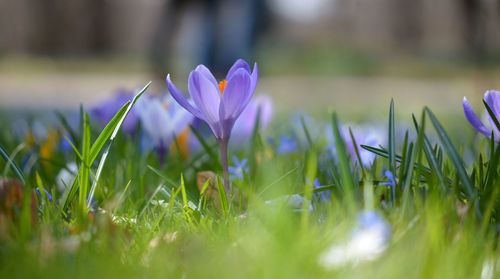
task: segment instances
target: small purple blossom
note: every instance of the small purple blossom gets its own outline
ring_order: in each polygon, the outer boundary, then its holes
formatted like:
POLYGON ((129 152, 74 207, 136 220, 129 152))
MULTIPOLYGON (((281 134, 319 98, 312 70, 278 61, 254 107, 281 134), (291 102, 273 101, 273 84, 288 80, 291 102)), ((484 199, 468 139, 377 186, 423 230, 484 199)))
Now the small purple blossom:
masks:
POLYGON ((172 96, 179 104, 196 117, 205 121, 211 129, 219 144, 223 169, 224 185, 226 192, 230 192, 230 181, 229 181, 227 156, 228 145, 232 130, 236 121, 246 107, 254 93, 258 79, 258 69, 257 64, 254 64, 253 72, 246 61, 239 59, 233 65, 228 72, 225 79, 218 83, 212 73, 205 66, 200 65, 191 72, 188 79, 188 90, 192 100, 185 99, 184 95, 172 82, 169 75, 167 75, 167 86, 172 96))
POLYGON ((203 120, 209 125, 213 133, 218 140, 227 140, 230 138, 232 129, 236 121, 247 105, 252 97, 256 87, 258 78, 258 69, 256 63, 252 72, 249 66, 244 60, 238 59, 228 72, 225 79, 218 84, 212 73, 202 64, 197 67, 190 73, 188 81, 188 91, 193 101, 188 101, 181 92, 170 79, 170 75, 167 76, 167 86, 173 98, 183 107, 194 115, 194 116, 203 120))
MULTIPOLYGON (((485 111, 486 118, 487 118, 489 123, 488 127, 483 123, 473 109, 466 97, 463 97, 463 107, 464 113, 467 119, 474 129, 479 132, 488 137, 491 137, 492 130, 494 134, 495 141, 500 141, 500 131, 497 129, 493 119, 491 117, 487 111, 485 111)), ((497 119, 500 119, 500 91, 492 90, 487 90, 484 95, 484 100, 488 105, 497 119)))
POLYGON ((264 130, 268 127, 272 117, 273 111, 273 105, 272 100, 269 96, 263 95, 259 95, 254 98, 249 102, 247 106, 243 111, 238 119, 235 123, 232 133, 233 142, 240 143, 245 139, 251 136, 257 120, 259 117, 259 128, 264 130))
POLYGON ((151 141, 154 146, 159 147, 157 146, 169 147, 174 142, 175 136, 179 136, 189 125, 193 120, 193 116, 181 107, 169 97, 165 96, 157 96, 153 97, 145 96, 136 104, 138 113, 142 127, 146 135, 151 141))
MULTIPOLYGON (((124 89, 119 89, 115 94, 101 103, 91 108, 89 112, 90 116, 95 120, 103 127, 107 124, 127 101, 132 100, 134 96, 132 92, 124 89)), ((135 107, 133 107, 122 124, 121 128, 124 132, 128 134, 133 134, 135 131, 139 120, 135 107)))
POLYGON ((298 146, 296 140, 292 137, 284 135, 280 135, 279 141, 278 145, 276 149, 276 153, 281 155, 283 154, 287 154, 295 152, 298 150, 298 146))
POLYGON ((243 180, 246 173, 248 173, 248 168, 247 163, 248 165, 248 159, 244 159, 240 160, 235 156, 233 156, 233 162, 234 166, 229 166, 229 168, 228 168, 230 180, 243 180))
POLYGON ((396 187, 396 178, 392 172, 388 170, 384 171, 384 173, 385 178, 389 181, 386 181, 379 184, 383 186, 396 187))

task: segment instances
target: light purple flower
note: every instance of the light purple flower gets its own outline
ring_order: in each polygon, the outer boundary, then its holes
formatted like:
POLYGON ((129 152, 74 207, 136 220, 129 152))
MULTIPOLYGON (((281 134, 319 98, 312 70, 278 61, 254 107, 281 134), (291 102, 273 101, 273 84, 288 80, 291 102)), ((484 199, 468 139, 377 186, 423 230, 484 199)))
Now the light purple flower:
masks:
MULTIPOLYGON (((353 161, 357 161, 357 157, 355 147, 350 134, 349 127, 352 131, 362 163, 366 167, 371 166, 376 157, 375 154, 362 148, 361 145, 377 147, 381 145, 384 146, 387 141, 387 138, 384 129, 383 129, 377 125, 342 125, 340 132, 345 142, 349 153, 353 161)), ((336 156, 335 143, 331 126, 329 124, 326 128, 326 133, 330 151, 336 156)))
MULTIPOLYGON (((99 104, 91 108, 89 112, 91 117, 99 123, 103 127, 110 121, 119 110, 127 101, 132 100, 134 96, 132 91, 130 91, 123 89, 119 89, 113 96, 99 104)), ((128 134, 132 134, 135 130, 139 121, 137 113, 135 107, 133 107, 122 124, 121 128, 124 132, 128 134)))
POLYGON ((256 63, 252 72, 249 66, 244 60, 239 58, 233 65, 228 72, 225 79, 218 83, 212 73, 205 66, 200 65, 191 72, 188 79, 188 90, 193 102, 187 100, 182 93, 172 82, 169 75, 167 75, 167 86, 172 96, 179 104, 196 117, 203 120, 208 124, 217 140, 220 148, 221 162, 223 168, 224 186, 226 193, 230 192, 230 183, 228 171, 228 145, 232 129, 236 121, 246 107, 254 93, 257 84, 258 76, 258 69, 256 63))
POLYGON ((252 72, 249 66, 244 60, 238 59, 228 72, 225 79, 218 84, 212 73, 205 66, 200 65, 191 72, 188 79, 188 90, 193 102, 187 100, 179 89, 174 84, 171 80, 169 74, 167 77, 167 86, 173 98, 183 107, 195 116, 207 122, 215 136, 219 141, 223 140, 228 141, 234 124, 249 102, 256 88, 258 77, 258 69, 256 63, 252 72))
MULTIPOLYGON (((497 128, 493 120, 490 116, 486 110, 485 115, 489 122, 489 127, 486 126, 480 119, 474 111, 471 105, 468 101, 466 97, 463 98, 463 107, 464 113, 467 119, 474 128, 477 131, 490 138, 492 130, 496 141, 500 141, 500 132, 497 128)), ((484 100, 492 110, 496 118, 499 119, 500 117, 500 91, 492 90, 487 90, 484 95, 484 100)))
POLYGON ((232 133, 232 137, 237 139, 234 141, 240 142, 252 135, 257 119, 259 117, 259 128, 263 129, 267 128, 271 120, 273 112, 273 105, 272 100, 269 96, 263 95, 259 95, 254 98, 249 102, 247 106, 243 111, 237 121, 235 122, 232 133))
POLYGON ((154 146, 168 148, 174 141, 175 137, 180 135, 188 126, 192 122, 194 118, 191 114, 178 105, 172 98, 166 96, 156 97, 149 97, 145 96, 137 102, 136 106, 143 130, 148 137, 152 142, 154 146))

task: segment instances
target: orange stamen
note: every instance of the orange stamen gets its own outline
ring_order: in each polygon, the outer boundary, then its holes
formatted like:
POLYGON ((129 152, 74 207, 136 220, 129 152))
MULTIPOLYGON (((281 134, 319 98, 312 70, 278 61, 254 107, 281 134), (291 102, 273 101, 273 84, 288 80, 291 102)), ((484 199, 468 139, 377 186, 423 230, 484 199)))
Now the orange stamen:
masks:
POLYGON ((226 86, 227 84, 227 80, 223 79, 225 80, 220 81, 218 85, 220 90, 220 93, 223 94, 226 86))
POLYGON ((183 160, 188 158, 190 150, 189 149, 189 139, 190 129, 186 128, 177 136, 176 140, 171 146, 171 150, 172 150, 174 154, 179 154, 183 160))

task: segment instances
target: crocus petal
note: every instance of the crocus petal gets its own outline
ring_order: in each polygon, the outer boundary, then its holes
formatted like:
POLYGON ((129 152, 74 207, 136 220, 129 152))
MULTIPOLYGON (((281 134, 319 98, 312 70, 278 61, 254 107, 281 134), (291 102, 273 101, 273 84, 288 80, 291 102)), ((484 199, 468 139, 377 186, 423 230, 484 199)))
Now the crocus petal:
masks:
POLYGON ((250 73, 250 68, 247 62, 242 59, 238 59, 232 66, 229 70, 226 76, 226 80, 230 80, 233 74, 239 69, 243 69, 247 72, 250 73))
POLYGON ((262 95, 255 99, 258 105, 258 112, 259 110, 261 115, 260 116, 261 126, 264 130, 268 127, 273 115, 273 102, 271 98, 268 96, 262 95))
POLYGON ((223 95, 219 111, 219 116, 221 121, 223 138, 229 138, 233 127, 236 120, 251 99, 247 96, 251 96, 253 92, 249 91, 250 87, 250 79, 249 75, 245 70, 240 68, 232 76, 227 85, 223 95))
POLYGON ((193 115, 186 111, 181 111, 179 110, 176 115, 174 115, 171 119, 171 124, 173 128, 172 129, 174 134, 179 135, 192 121, 194 117, 193 115))
MULTIPOLYGON (((125 103, 133 98, 133 94, 125 89, 119 89, 114 95, 100 104, 90 109, 90 116, 98 122, 103 126, 104 126, 113 118, 115 114, 125 103)), ((134 106, 127 116, 125 120, 122 125, 122 129, 125 133, 132 134, 135 130, 137 126, 138 121, 138 117, 134 106)))
POLYGON ((250 77, 251 79, 251 91, 254 92, 256 88, 258 79, 258 67, 257 63, 254 63, 254 67, 250 77))
POLYGON ((221 120, 220 125, 221 131, 220 129, 221 135, 217 138, 223 139, 227 139, 231 136, 231 132, 234 126, 235 121, 236 119, 229 117, 231 118, 224 118, 226 114, 226 110, 223 102, 221 102, 220 107, 219 116, 221 120))
POLYGON ((235 136, 240 139, 244 139, 252 134, 254 128, 256 123, 257 119, 259 119, 259 128, 263 130, 267 128, 269 124, 272 117, 273 111, 273 106, 272 101, 270 97, 265 95, 259 95, 251 100, 235 122, 232 133, 233 138, 235 136))
POLYGON ((250 91, 250 78, 249 74, 245 70, 240 68, 233 74, 230 80, 228 80, 224 93, 222 96, 222 102, 224 105, 225 114, 223 115, 221 120, 231 118, 237 118, 246 106, 249 100, 248 95, 254 93, 250 91))
POLYGON ((254 66, 253 71, 250 71, 250 68, 247 62, 242 59, 238 59, 233 65, 228 72, 226 76, 226 80, 228 80, 235 74, 237 70, 242 69, 243 69, 250 74, 251 78, 251 91, 254 91, 257 85, 259 70, 258 72, 258 67, 257 63, 254 63, 254 66))
POLYGON ((496 115, 500 113, 500 91, 492 90, 487 90, 484 96, 485 101, 488 104, 495 114, 496 115))
POLYGON ((472 107, 466 98, 465 96, 463 99, 463 107, 464 113, 467 119, 476 130, 481 133, 487 136, 491 136, 491 132, 481 121, 478 116, 474 112, 472 107))
POLYGON ((203 65, 199 65, 194 69, 206 78, 211 82, 212 82, 215 87, 218 88, 218 84, 217 81, 213 75, 207 67, 203 65))
POLYGON ((180 90, 174 85, 170 78, 170 75, 167 75, 167 86, 170 92, 172 97, 183 107, 190 112, 196 117, 201 119, 205 119, 199 109, 192 106, 184 96, 180 90))
POLYGON ((143 99, 141 105, 140 116, 144 130, 148 134, 155 144, 159 144, 161 142, 168 145, 172 141, 171 136, 171 127, 170 118, 167 112, 164 108, 161 102, 157 99, 143 99))
MULTIPOLYGON (((495 90, 487 90, 484 96, 485 103, 486 102, 493 112, 498 121, 499 119, 500 121, 500 92, 495 90)), ((498 136, 500 131, 495 127, 497 127, 493 119, 486 110, 486 114, 489 121, 491 125, 494 129, 496 133, 495 137, 497 137, 498 136)))
POLYGON ((211 128, 217 138, 221 133, 220 129, 219 110, 220 102, 219 90, 214 86, 212 82, 208 80, 205 76, 200 73, 196 71, 192 71, 189 77, 188 82, 188 89, 194 101, 196 106, 198 107, 205 117, 203 118, 211 128))

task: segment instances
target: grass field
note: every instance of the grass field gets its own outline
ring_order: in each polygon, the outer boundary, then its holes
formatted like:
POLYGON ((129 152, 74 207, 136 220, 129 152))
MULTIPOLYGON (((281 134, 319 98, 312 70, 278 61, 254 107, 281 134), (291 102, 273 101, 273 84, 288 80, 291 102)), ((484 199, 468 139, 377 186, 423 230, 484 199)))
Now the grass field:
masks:
MULTIPOLYGON (((177 127, 173 100, 156 92, 167 90, 141 86, 118 104, 110 96, 80 100, 77 94, 67 98, 67 108, 76 106, 75 102, 84 102, 79 112, 51 113, 50 122, 36 113, 16 114, 5 102, 31 110, 43 101, 24 100, 21 93, 2 96, 0 183, 0 273, 9 278, 104 278, 109 277, 142 278, 498 278, 500 273, 498 241, 500 204, 499 149, 497 141, 500 126, 496 95, 492 102, 485 101, 485 117, 490 119, 489 137, 476 133, 462 113, 462 98, 465 94, 479 112, 483 87, 496 84, 490 78, 434 79, 363 77, 307 77, 291 75, 263 77, 259 89, 273 98, 271 105, 255 96, 248 106, 254 108, 253 114, 244 112, 233 130, 229 148, 230 188, 223 184, 224 164, 212 132, 202 121, 192 120, 177 127), (94 106, 106 98, 112 102, 102 104, 107 117, 100 115, 94 106), (348 92, 354 88, 366 91, 365 95, 348 92), (159 102, 158 112, 151 116, 155 102, 159 102), (429 92, 446 91, 441 98, 429 92)), ((46 89, 57 83, 56 92, 63 92, 71 80, 60 78, 50 83, 50 74, 0 82, 6 88, 20 88, 15 84, 25 84, 25 93, 36 89, 37 81, 47 80, 46 89)), ((105 88, 105 79, 84 89, 105 88)), ((78 75, 96 81, 98 74, 78 75)), ((53 110, 49 100, 44 110, 53 110)))

